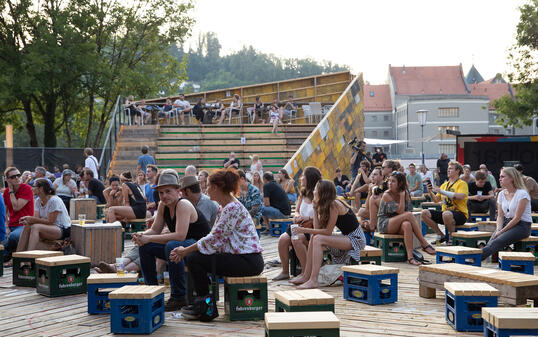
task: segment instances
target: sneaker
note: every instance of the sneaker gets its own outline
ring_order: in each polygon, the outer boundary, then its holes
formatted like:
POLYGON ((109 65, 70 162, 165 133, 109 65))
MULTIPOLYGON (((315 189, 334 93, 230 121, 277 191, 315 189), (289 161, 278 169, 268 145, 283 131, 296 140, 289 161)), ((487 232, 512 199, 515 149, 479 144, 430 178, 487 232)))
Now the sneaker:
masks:
POLYGON ((180 310, 188 304, 186 299, 185 298, 179 299, 170 298, 165 304, 165 311, 176 311, 180 310))
POLYGON ((197 307, 193 304, 187 306, 185 306, 181 309, 181 313, 184 318, 188 320, 195 320, 199 319, 201 314, 200 312, 200 308, 195 308, 197 307))

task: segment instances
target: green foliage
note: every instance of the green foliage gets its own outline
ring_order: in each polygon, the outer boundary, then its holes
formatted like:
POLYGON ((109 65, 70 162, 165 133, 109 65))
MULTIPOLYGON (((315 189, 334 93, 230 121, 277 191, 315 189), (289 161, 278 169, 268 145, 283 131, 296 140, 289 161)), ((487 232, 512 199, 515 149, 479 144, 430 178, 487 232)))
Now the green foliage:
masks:
POLYGON ((185 53, 180 49, 172 48, 172 53, 179 58, 188 55, 189 62, 187 68, 189 80, 200 85, 202 91, 254 84, 315 75, 324 73, 348 70, 347 66, 336 65, 326 61, 319 63, 311 59, 282 59, 270 54, 265 54, 255 50, 252 46, 244 47, 238 51, 226 56, 220 56, 221 46, 215 33, 209 32, 199 36, 196 48, 185 53))
POLYGON ((495 101, 494 105, 499 114, 497 119, 497 123, 506 127, 521 127, 531 125, 532 121, 538 110, 538 0, 530 0, 520 8, 521 16, 517 28, 516 43, 511 49, 509 55, 509 62, 513 70, 508 76, 510 82, 514 83, 516 94, 513 100, 507 96, 501 98, 495 101))

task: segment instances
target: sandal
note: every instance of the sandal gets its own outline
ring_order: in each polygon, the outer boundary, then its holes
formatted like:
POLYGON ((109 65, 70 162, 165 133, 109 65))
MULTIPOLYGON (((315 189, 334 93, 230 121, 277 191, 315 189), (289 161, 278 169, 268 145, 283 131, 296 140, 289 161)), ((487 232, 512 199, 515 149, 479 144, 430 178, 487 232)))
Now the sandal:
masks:
POLYGON ((446 241, 446 237, 447 236, 443 235, 438 239, 436 240, 431 242, 431 244, 436 245, 438 245, 446 241))
POLYGON ((422 247, 422 250, 428 254, 433 255, 437 254, 436 253, 435 249, 430 245, 426 245, 428 246, 422 247))
POLYGON ((411 258, 407 260, 408 264, 418 266, 422 265, 422 263, 418 261, 413 257, 414 258, 411 258))

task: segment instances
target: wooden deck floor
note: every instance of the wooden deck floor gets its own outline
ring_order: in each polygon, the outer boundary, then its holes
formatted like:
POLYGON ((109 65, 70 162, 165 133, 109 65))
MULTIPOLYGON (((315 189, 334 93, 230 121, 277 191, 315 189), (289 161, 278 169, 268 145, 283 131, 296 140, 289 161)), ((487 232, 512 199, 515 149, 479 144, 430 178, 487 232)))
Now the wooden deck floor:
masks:
MULTIPOLYGON (((457 333, 446 323, 444 313, 444 294, 438 290, 437 299, 423 299, 418 296, 418 268, 404 263, 383 263, 400 268, 399 281, 399 298, 397 303, 386 305, 371 306, 344 300, 342 294, 342 286, 331 287, 322 289, 336 298, 336 314, 341 321, 341 336, 479 336, 479 333, 457 333)), ((35 288, 13 287, 11 268, 4 269, 4 276, 0 278, 0 336, 99 336, 110 335, 109 315, 88 315, 86 294, 56 298, 50 298, 36 294, 35 288)), ((171 313, 166 313, 165 325, 152 334, 156 336, 264 336, 263 322, 229 322, 225 320, 222 295, 218 305, 221 316, 212 322, 206 323, 187 321, 172 318, 171 313)), ((277 259, 277 239, 263 236, 262 241, 265 261, 277 259)), ((274 312, 274 291, 287 290, 295 288, 284 281, 269 283, 269 310, 274 312)), ((279 273, 279 268, 274 267, 265 270, 264 274, 270 279, 279 273)))

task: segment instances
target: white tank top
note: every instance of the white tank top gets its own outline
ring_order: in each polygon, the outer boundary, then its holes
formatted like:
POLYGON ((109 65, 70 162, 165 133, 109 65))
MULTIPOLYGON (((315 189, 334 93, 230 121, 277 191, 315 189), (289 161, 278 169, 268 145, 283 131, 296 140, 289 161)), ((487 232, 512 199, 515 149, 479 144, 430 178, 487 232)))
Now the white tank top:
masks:
POLYGON ((299 214, 302 216, 309 217, 313 217, 314 213, 313 204, 311 203, 306 203, 305 200, 303 200, 300 207, 299 214))

